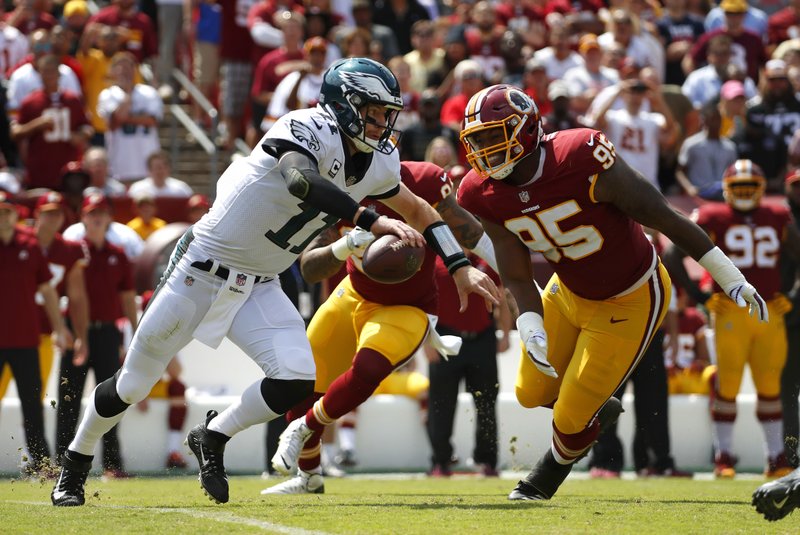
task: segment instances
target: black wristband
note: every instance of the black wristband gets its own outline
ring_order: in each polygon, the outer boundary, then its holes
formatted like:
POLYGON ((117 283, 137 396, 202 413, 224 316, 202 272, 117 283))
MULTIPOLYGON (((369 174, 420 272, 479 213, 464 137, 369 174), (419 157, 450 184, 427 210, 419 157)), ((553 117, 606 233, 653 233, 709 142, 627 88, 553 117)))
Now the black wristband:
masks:
POLYGON ((439 221, 428 226, 423 233, 428 246, 432 248, 442 259, 451 276, 459 268, 471 265, 471 264, 458 243, 447 225, 443 221, 439 221))
POLYGON ((379 219, 380 215, 376 212, 366 207, 357 217, 357 221, 355 220, 353 221, 356 225, 365 230, 369 231, 374 223, 379 219))

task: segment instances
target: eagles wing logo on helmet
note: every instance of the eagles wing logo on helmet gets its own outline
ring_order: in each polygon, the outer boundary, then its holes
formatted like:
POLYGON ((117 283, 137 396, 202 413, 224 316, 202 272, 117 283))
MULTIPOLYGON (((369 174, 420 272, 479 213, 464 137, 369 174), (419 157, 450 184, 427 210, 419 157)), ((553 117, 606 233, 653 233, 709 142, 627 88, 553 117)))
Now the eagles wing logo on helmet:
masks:
POLYGON ((527 95, 520 91, 516 90, 510 90, 507 94, 507 98, 510 106, 516 111, 524 114, 528 113, 533 109, 534 105, 531 99, 527 95))
POLYGON ((340 75, 347 88, 352 88, 372 99, 382 103, 396 106, 402 109, 403 105, 402 98, 393 94, 382 79, 376 75, 365 73, 356 73, 341 71, 340 75))
POLYGON ((321 147, 321 143, 316 135, 310 127, 291 118, 289 126, 291 134, 299 141, 306 144, 311 149, 314 151, 319 151, 321 147))

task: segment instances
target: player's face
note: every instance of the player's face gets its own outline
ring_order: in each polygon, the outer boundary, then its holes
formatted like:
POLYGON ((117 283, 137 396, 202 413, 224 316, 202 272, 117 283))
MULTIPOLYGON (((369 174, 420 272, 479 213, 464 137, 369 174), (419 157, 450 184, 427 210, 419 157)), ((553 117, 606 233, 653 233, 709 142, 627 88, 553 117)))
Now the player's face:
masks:
POLYGON ((365 123, 365 131, 366 137, 376 141, 381 139, 387 127, 394 122, 393 120, 396 116, 398 112, 395 110, 391 110, 385 106, 375 103, 371 103, 361 108, 362 117, 365 123))
POLYGON ((496 127, 483 129, 468 136, 467 140, 476 152, 483 151, 483 158, 487 167, 490 168, 503 164, 506 158, 506 144, 507 138, 503 127, 496 127))

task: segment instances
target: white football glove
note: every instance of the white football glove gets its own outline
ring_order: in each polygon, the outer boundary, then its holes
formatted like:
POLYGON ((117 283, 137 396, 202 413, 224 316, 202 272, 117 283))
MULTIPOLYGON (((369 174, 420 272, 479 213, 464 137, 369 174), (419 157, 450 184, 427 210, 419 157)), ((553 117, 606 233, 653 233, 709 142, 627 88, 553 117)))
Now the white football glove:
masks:
POLYGON ((712 277, 732 300, 740 307, 748 306, 751 317, 757 313, 759 321, 768 323, 769 317, 768 309, 764 300, 752 285, 748 283, 740 271, 717 246, 709 251, 698 261, 701 266, 707 270, 712 277))
POLYGON ((558 373, 548 361, 547 356, 547 336, 543 324, 543 319, 539 314, 532 312, 525 312, 517 318, 517 328, 521 339, 525 346, 529 358, 540 372, 554 378, 558 378, 558 373))
POLYGON ((372 233, 359 227, 355 227, 331 245, 333 255, 339 260, 344 261, 351 255, 361 256, 365 248, 376 238, 372 233))

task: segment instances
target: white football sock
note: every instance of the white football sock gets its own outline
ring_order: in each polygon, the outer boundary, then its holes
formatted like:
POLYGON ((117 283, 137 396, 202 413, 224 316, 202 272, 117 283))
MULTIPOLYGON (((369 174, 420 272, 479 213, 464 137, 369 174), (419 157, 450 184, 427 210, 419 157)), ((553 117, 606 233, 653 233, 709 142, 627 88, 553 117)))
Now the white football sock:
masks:
POLYGON ((356 432, 355 428, 351 427, 341 427, 337 429, 338 434, 337 437, 340 449, 346 451, 355 451, 356 447, 356 432))
POLYGON ((269 408, 261 393, 261 379, 249 386, 235 403, 223 411, 210 422, 207 429, 218 432, 232 438, 237 433, 254 425, 268 422, 280 416, 269 408))
POLYGON ((75 436, 68 447, 68 449, 84 455, 93 456, 95 447, 99 439, 121 421, 126 411, 124 411, 114 416, 108 418, 100 416, 97 412, 95 405, 95 388, 88 399, 86 409, 75 436))
POLYGON ((773 459, 784 452, 783 435, 783 424, 781 420, 776 420, 774 421, 762 421, 760 422, 764 436, 766 453, 769 459, 773 459))
POLYGON ((732 452, 733 434, 733 422, 720 422, 714 421, 712 427, 713 444, 715 452, 723 452, 730 453, 732 452))
POLYGON ((180 431, 170 430, 168 433, 168 453, 176 452, 180 453, 183 451, 182 442, 183 444, 184 435, 180 431))

